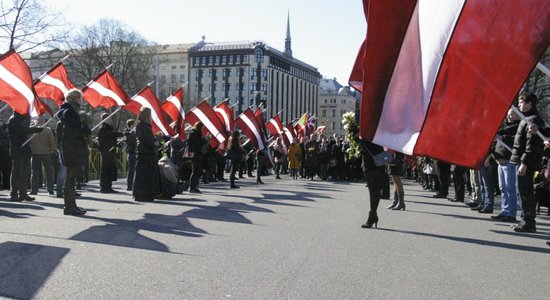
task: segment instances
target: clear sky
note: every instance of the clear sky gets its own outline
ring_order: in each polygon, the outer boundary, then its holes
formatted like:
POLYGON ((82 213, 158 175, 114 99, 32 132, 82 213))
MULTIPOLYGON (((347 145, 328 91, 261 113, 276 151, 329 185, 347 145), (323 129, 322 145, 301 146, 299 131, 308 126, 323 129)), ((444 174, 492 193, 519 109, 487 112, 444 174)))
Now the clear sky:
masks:
POLYGON ((204 34, 207 42, 213 42, 245 40, 261 40, 273 47, 282 51, 286 34, 287 13, 290 13, 292 48, 294 57, 318 68, 319 72, 326 78, 336 78, 341 84, 346 85, 359 47, 364 39, 366 27, 361 0, 237 0, 41 0, 47 6, 62 10, 68 21, 78 24, 92 24, 103 18, 116 19, 126 24, 146 38, 160 44, 198 42, 204 34))

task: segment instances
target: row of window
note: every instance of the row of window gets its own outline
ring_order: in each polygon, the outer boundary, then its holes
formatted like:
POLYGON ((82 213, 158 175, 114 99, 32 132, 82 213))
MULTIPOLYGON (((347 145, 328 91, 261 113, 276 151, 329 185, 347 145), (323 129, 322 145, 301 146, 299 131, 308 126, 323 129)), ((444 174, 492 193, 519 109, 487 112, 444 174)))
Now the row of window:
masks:
MULTIPOLYGON (((223 78, 227 77, 231 77, 233 69, 229 68, 223 68, 221 73, 223 78)), ((217 76, 218 70, 214 69, 209 69, 208 72, 208 77, 211 78, 218 79, 217 76)), ((204 70, 200 70, 196 70, 195 75, 195 79, 203 78, 204 70)), ((268 69, 261 69, 260 72, 260 77, 262 77, 267 80, 268 73, 268 69)), ((257 69, 250 69, 250 77, 251 79, 255 79, 257 75, 257 69)), ((236 76, 241 76, 244 71, 244 70, 240 68, 236 68, 238 69, 235 69, 236 76)))
MULTIPOLYGON (((176 70, 178 66, 176 65, 172 65, 169 67, 173 70, 176 70)), ((167 70, 167 66, 165 65, 161 65, 161 70, 167 70)), ((185 69, 185 65, 179 65, 179 69, 181 70, 185 69)))
MULTIPOLYGON (((170 82, 174 84, 177 82, 177 75, 173 74, 170 77, 170 82)), ((166 75, 161 75, 160 78, 160 82, 161 84, 165 84, 167 82, 166 77, 166 75)), ((185 76, 184 74, 180 74, 179 77, 179 83, 183 84, 184 82, 185 84, 185 76)), ((152 76, 155 81, 157 80, 156 76, 152 76)))
MULTIPOLYGON (((241 91, 245 90, 245 84, 243 83, 224 83, 216 84, 218 83, 212 84, 210 83, 206 84, 202 84, 196 83, 195 86, 195 90, 199 92, 204 90, 204 87, 207 86, 207 90, 210 91, 217 91, 219 86, 220 87, 222 91, 231 91, 234 87, 236 91, 241 91)), ((261 83, 259 91, 263 92, 263 94, 267 94, 267 83, 261 83)), ((250 93, 252 94, 257 91, 257 89, 256 84, 251 84, 249 87, 250 93)))
POLYGON ((209 66, 230 65, 234 65, 247 64, 249 61, 248 55, 237 54, 235 55, 225 55, 203 56, 199 56, 193 57, 192 62, 193 66, 209 66))
MULTIPOLYGON (((337 103, 337 99, 330 99, 326 99, 325 98, 324 103, 327 104, 329 103, 329 100, 330 100, 331 105, 332 104, 333 104, 337 103)), ((341 104, 346 104, 347 102, 347 100, 345 99, 341 99, 341 104)))
MULTIPOLYGON (((321 115, 322 117, 326 117, 327 115, 327 111, 326 109, 322 109, 321 111, 321 115)), ((333 109, 331 111, 331 117, 336 117, 336 111, 337 110, 333 109)), ((342 115, 346 113, 346 110, 341 110, 340 116, 341 115, 342 115)))

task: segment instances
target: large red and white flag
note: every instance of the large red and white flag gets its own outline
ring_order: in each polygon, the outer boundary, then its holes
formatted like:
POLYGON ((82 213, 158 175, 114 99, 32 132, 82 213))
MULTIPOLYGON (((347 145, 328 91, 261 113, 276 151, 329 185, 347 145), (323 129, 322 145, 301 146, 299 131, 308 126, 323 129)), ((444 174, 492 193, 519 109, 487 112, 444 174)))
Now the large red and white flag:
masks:
POLYGON ((297 134, 292 123, 288 123, 287 125, 283 127, 283 141, 285 144, 288 149, 288 147, 296 137, 297 139, 297 134))
POLYGON ((151 122, 152 128, 154 133, 162 132, 166 136, 171 136, 176 135, 172 129, 169 125, 165 118, 159 102, 155 95, 149 86, 147 86, 139 92, 133 97, 132 97, 130 102, 123 107, 123 108, 138 116, 142 107, 147 107, 151 110, 152 124, 151 122))
POLYGON ((40 76, 34 83, 34 88, 38 97, 49 99, 53 100, 58 107, 64 102, 65 96, 69 90, 75 88, 75 86, 69 78, 65 67, 63 63, 59 62, 53 67, 48 71, 40 76))
POLYGON ((550 1, 546 0, 373 0, 363 0, 364 10, 367 22, 366 38, 361 48, 350 78, 350 84, 362 92, 360 127, 360 134, 362 138, 407 154, 424 155, 469 167, 480 167, 494 135, 519 90, 550 42, 550 1))
POLYGON ((254 143, 255 147, 259 150, 263 150, 265 147, 265 142, 263 134, 260 125, 253 112, 250 108, 249 108, 236 118, 235 122, 236 124, 250 140, 254 143))
POLYGON ((231 132, 233 131, 235 127, 234 114, 233 110, 229 105, 228 101, 222 101, 214 107, 214 112, 215 110, 216 114, 225 127, 226 132, 231 132))
POLYGON ((175 130, 178 131, 179 137, 181 140, 185 140, 185 115, 184 108, 183 104, 184 94, 183 88, 179 88, 170 96, 166 100, 161 106, 163 110, 167 113, 172 120, 175 130))
POLYGON ((95 108, 99 106, 103 107, 107 109, 116 106, 123 106, 130 102, 131 100, 113 75, 107 70, 105 70, 97 76, 94 80, 90 81, 86 87, 82 90, 84 98, 91 106, 95 108))
POLYGON ((20 114, 29 114, 30 117, 36 117, 42 114, 44 110, 43 105, 39 101, 35 94, 33 87, 32 75, 27 65, 18 53, 13 50, 11 50, 1 56, 0 57, 0 100, 5 102, 15 111, 20 114))
POLYGON ((225 142, 227 139, 227 135, 224 127, 221 121, 220 121, 212 107, 205 101, 203 101, 190 110, 186 117, 186 122, 194 126, 198 121, 202 122, 204 126, 213 137, 208 141, 210 145, 215 148, 220 144, 225 142))
POLYGON ((274 115, 269 121, 269 122, 265 124, 266 129, 270 132, 272 136, 276 138, 280 136, 281 133, 282 135, 283 129, 283 125, 280 119, 279 115, 274 115))

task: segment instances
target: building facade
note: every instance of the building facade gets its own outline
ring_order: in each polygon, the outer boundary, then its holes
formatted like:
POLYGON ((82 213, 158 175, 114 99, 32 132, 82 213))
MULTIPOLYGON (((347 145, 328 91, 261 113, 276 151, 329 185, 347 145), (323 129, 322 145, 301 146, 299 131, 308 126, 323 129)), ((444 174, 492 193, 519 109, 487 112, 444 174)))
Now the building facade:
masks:
POLYGON ((188 51, 195 43, 190 43, 188 44, 172 44, 160 46, 155 46, 156 52, 154 60, 154 70, 151 71, 152 78, 155 82, 154 85, 157 96, 161 101, 165 99, 180 87, 184 86, 184 90, 187 89, 189 77, 189 62, 188 51))
POLYGON ((349 87, 345 87, 338 83, 336 79, 321 79, 320 84, 319 109, 318 120, 318 125, 325 125, 324 135, 331 135, 336 134, 342 138, 345 134, 342 122, 342 115, 348 112, 355 112, 358 108, 358 93, 352 91, 349 87))

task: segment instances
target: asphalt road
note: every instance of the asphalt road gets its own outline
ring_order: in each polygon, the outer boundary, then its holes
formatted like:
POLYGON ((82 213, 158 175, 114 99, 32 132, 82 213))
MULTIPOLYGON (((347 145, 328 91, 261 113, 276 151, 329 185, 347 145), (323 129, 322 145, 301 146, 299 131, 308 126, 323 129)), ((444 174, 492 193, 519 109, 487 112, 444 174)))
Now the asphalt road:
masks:
POLYGON ((95 181, 86 187, 78 204, 90 211, 83 217, 63 216, 61 200, 41 192, 34 203, 10 203, 8 191, 0 191, 0 297, 51 299, 548 299, 550 283, 550 248, 545 244, 550 238, 550 220, 544 207, 538 219, 538 234, 520 234, 510 231, 510 224, 493 221, 486 215, 471 211, 462 204, 431 198, 431 193, 422 190, 415 182, 405 181, 407 211, 384 210, 390 201, 383 200, 380 208, 378 229, 363 229, 359 226, 366 220, 368 209, 368 193, 363 183, 353 183, 292 180, 285 175, 281 181, 269 176, 264 178, 265 185, 258 186, 253 179, 240 180, 241 189, 230 191, 228 182, 201 185, 202 195, 183 193, 173 199, 146 203, 134 202, 121 181, 114 184, 121 194, 100 194, 95 181))

